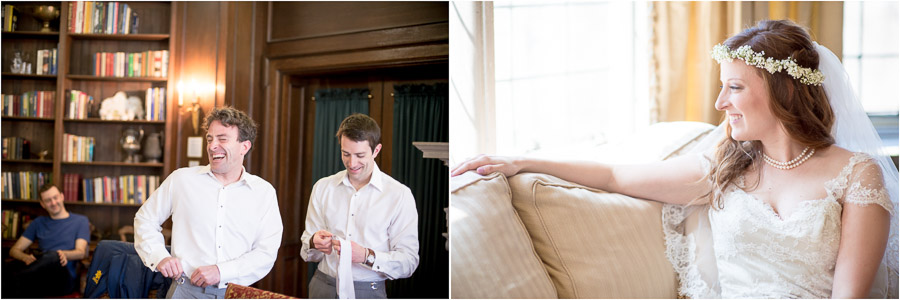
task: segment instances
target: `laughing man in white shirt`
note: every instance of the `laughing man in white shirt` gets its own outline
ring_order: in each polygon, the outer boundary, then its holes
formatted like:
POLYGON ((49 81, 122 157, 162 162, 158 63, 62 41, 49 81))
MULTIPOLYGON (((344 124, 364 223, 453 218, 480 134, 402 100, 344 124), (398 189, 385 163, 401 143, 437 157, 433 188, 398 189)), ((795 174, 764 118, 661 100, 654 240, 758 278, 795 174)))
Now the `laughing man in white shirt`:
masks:
MULTIPOLYGON (((352 278, 353 284, 351 292, 358 298, 387 298, 383 280, 411 277, 419 262, 418 250, 417 213, 413 196, 409 188, 380 171, 374 160, 382 148, 380 141, 381 132, 377 123, 370 117, 362 114, 354 114, 344 119, 336 135, 340 142, 342 160, 346 169, 331 176, 320 179, 315 185, 311 194, 305 226, 301 240, 309 242, 302 244, 301 255, 305 261, 321 262, 310 284, 309 298, 338 298, 335 278, 352 278), (340 239, 349 241, 352 246, 352 263, 350 267, 340 265, 341 246, 340 239), (352 277, 339 273, 339 269, 350 269, 352 277)), ((349 295, 340 295, 343 299, 349 295)))
POLYGON ((272 185, 257 176, 249 174, 243 167, 244 156, 249 152, 256 135, 257 125, 245 112, 229 107, 213 108, 206 118, 204 128, 207 133, 207 149, 210 160, 209 165, 179 169, 171 173, 142 206, 135 217, 135 247, 143 262, 149 268, 175 280, 169 292, 170 298, 224 298, 227 284, 232 283, 248 286, 266 276, 273 266, 281 243, 283 227, 275 191, 272 185), (173 221, 171 255, 165 248, 161 225, 171 216, 173 221))

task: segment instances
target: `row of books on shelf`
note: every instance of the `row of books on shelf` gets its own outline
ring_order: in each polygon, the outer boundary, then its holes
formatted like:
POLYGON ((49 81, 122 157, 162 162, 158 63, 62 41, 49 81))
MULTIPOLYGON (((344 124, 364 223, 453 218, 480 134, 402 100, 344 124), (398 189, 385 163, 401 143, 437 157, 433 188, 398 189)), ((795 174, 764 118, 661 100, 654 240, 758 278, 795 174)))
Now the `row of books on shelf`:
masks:
POLYGON ((37 54, 36 65, 37 65, 36 72, 37 75, 56 75, 58 66, 57 61, 57 48, 37 50, 37 54))
POLYGON ((2 31, 15 31, 16 27, 16 20, 17 16, 15 13, 15 6, 7 4, 2 6, 2 13, 3 17, 2 24, 2 31))
MULTIPOLYGON (((66 117, 70 119, 85 119, 94 116, 90 113, 93 109, 94 105, 94 98, 86 93, 78 90, 70 90, 67 98, 66 113, 66 117)), ((144 93, 145 95, 144 101, 145 107, 145 119, 152 121, 160 121, 165 120, 166 108, 165 110, 166 96, 166 88, 161 87, 148 88, 144 93)))
POLYGON ((145 115, 147 120, 154 121, 164 121, 166 113, 166 87, 155 87, 153 88, 148 88, 146 92, 145 101, 146 108, 145 109, 145 115))
POLYGON ((93 161, 93 156, 95 144, 95 137, 78 136, 66 133, 65 132, 63 139, 64 150, 63 155, 63 161, 70 162, 89 162, 93 161))
POLYGON ((19 232, 25 228, 32 220, 32 216, 27 214, 21 213, 17 211, 11 210, 2 210, 2 239, 14 239, 18 238, 19 232))
POLYGON ((28 199, 39 200, 40 198, 38 191, 41 186, 51 181, 51 173, 41 172, 24 171, 20 172, 2 172, 2 197, 8 199, 28 199))
POLYGON ((19 137, 3 137, 2 140, 2 159, 31 159, 30 148, 30 141, 26 139, 19 137))
POLYGON ((157 50, 132 53, 120 52, 99 52, 95 54, 93 62, 94 66, 92 75, 96 76, 117 77, 167 77, 169 54, 168 50, 157 50))
POLYGON ((53 112, 55 95, 55 91, 33 91, 23 93, 20 95, 2 94, 2 112, 3 116, 27 117, 53 117, 53 112))
POLYGON ((63 174, 65 194, 66 201, 75 201, 80 198, 82 202, 105 203, 141 204, 157 189, 160 183, 160 177, 153 175, 137 175, 107 176, 92 178, 82 178, 81 174, 63 174))
POLYGON ((85 119, 89 117, 88 113, 93 105, 94 101, 93 97, 88 95, 88 94, 78 90, 70 90, 69 93, 67 109, 67 118, 72 119, 85 119))
POLYGON ((69 17, 68 32, 73 33, 100 34, 132 34, 137 33, 137 28, 139 23, 137 14, 127 3, 113 2, 85 1, 78 1, 74 2, 69 2, 69 17))

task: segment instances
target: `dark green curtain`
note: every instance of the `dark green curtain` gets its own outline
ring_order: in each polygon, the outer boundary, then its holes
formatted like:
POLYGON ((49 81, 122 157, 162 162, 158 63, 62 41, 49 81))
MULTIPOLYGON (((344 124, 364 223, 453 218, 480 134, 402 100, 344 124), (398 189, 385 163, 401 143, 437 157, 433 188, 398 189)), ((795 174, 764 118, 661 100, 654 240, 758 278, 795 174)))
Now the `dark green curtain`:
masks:
POLYGON ((339 142, 335 136, 342 120, 351 114, 356 113, 369 114, 368 99, 369 89, 357 89, 320 89, 315 92, 316 105, 312 179, 313 184, 320 179, 334 174, 344 169, 340 155, 339 142))
POLYGON ((407 279, 391 280, 386 283, 389 298, 449 298, 448 252, 445 247, 445 238, 440 234, 447 231, 445 209, 448 205, 449 194, 448 187, 449 168, 440 160, 433 158, 422 158, 422 152, 411 142, 448 142, 448 83, 438 83, 433 85, 416 84, 412 85, 399 85, 394 87, 394 108, 392 156, 392 177, 409 187, 415 197, 418 214, 419 253, 420 259, 418 267, 413 276, 407 279))
MULTIPOLYGON (((369 114, 368 89, 362 88, 352 89, 320 89, 315 92, 316 110, 315 119, 312 179, 313 184, 320 179, 334 174, 344 169, 340 155, 339 142, 335 136, 342 120, 351 114, 356 113, 369 114)), ((308 278, 312 278, 317 267, 317 263, 309 263, 308 278)))

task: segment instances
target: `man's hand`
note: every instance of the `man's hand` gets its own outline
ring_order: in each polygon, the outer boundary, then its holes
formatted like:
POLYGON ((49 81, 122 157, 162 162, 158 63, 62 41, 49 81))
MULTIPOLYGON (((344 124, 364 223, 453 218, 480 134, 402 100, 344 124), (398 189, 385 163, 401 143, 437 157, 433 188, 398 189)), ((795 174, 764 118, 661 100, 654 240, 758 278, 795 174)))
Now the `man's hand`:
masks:
POLYGON ((157 266, 157 271, 161 272, 164 277, 176 279, 183 273, 183 270, 179 260, 173 257, 167 257, 161 261, 157 266))
MULTIPOLYGON (((363 247, 355 242, 351 241, 352 251, 352 256, 351 261, 354 263, 361 263, 365 262, 368 252, 365 247, 363 247)), ((334 250, 340 253, 341 245, 340 241, 334 241, 334 250)))
POLYGON ((66 256, 63 252, 62 250, 57 250, 57 254, 58 254, 60 260, 61 266, 66 266, 68 261, 66 256))
POLYGON ((196 269, 191 276, 191 283, 196 286, 205 287, 218 284, 220 280, 220 274, 217 265, 211 265, 209 266, 203 266, 196 269))
POLYGON ((37 260, 34 255, 30 254, 29 254, 22 260, 26 265, 29 265, 37 260))
POLYGON ((332 240, 333 234, 325 230, 318 230, 314 235, 311 241, 312 245, 311 246, 327 255, 331 254, 333 241, 332 240))

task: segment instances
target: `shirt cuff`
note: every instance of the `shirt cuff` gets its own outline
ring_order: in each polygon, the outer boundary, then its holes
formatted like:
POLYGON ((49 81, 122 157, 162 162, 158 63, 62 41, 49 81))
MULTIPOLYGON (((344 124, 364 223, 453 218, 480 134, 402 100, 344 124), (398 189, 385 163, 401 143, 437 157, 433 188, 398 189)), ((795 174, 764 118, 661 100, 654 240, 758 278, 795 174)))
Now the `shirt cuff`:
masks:
POLYGON ((220 280, 218 284, 217 283, 218 288, 227 288, 227 281, 233 280, 241 276, 237 272, 239 267, 231 262, 224 262, 216 265, 219 271, 219 276, 220 280))
POLYGON ((153 254, 148 258, 146 266, 152 270, 154 272, 158 272, 157 267, 163 259, 170 257, 172 256, 167 253, 162 253, 158 254, 153 254))
POLYGON ((388 253, 379 251, 372 249, 375 254, 375 260, 371 268, 372 270, 385 275, 391 280, 395 279, 387 273, 387 260, 386 258, 388 253))

